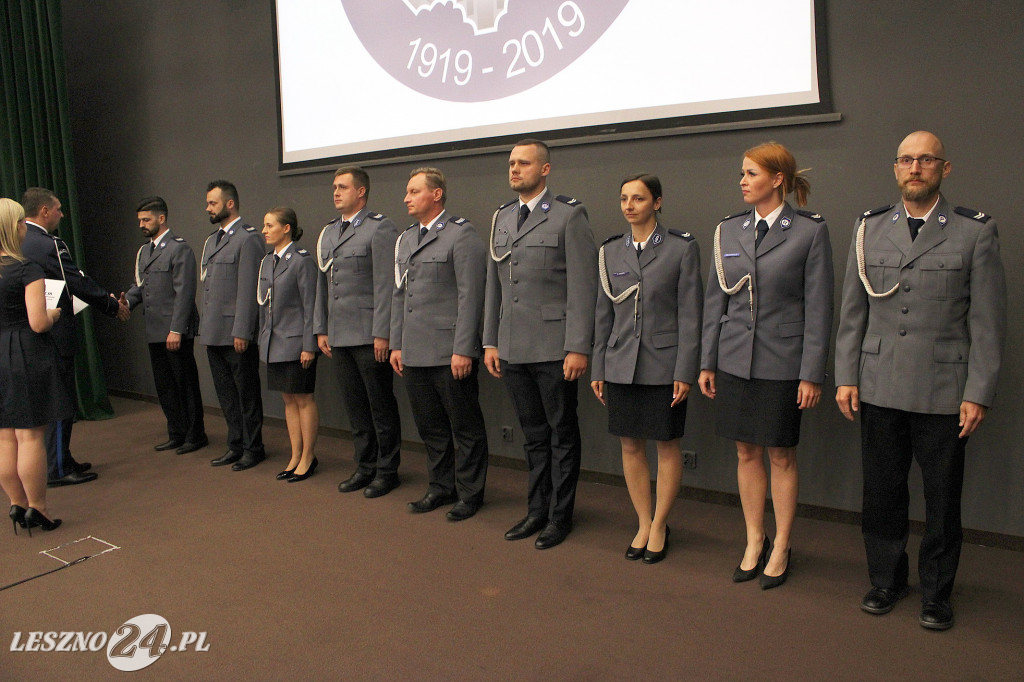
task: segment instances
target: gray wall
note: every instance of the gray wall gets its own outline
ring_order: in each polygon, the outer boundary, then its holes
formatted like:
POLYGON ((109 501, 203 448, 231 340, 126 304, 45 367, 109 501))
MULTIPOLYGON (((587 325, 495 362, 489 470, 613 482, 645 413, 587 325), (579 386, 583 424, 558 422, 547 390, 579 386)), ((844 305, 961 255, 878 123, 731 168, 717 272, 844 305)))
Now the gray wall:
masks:
MULTIPOLYGON (((705 272, 710 260, 712 235, 719 218, 742 208, 737 183, 742 150, 767 139, 780 140, 796 153, 800 166, 811 168, 811 207, 829 220, 840 288, 854 221, 860 212, 898 199, 890 164, 899 140, 912 129, 930 129, 944 139, 954 169, 943 190, 950 201, 987 212, 999 218, 1010 293, 1008 349, 997 404, 969 446, 964 501, 965 527, 1024 536, 1024 466, 1020 453, 1024 424, 1019 347, 1021 336, 1022 239, 1014 224, 1023 211, 1013 176, 1024 159, 1021 112, 1024 90, 1018 56, 1024 40, 1019 0, 973 3, 924 1, 880 3, 855 0, 828 3, 828 36, 833 96, 842 122, 556 148, 551 183, 555 192, 576 196, 587 204, 598 240, 625 228, 617 206, 618 180, 639 170, 660 174, 666 189, 664 223, 694 233, 702 247, 705 272)), ((134 254, 140 242, 133 209, 138 197, 156 193, 168 199, 171 226, 195 246, 212 230, 203 210, 205 182, 227 177, 240 187, 242 216, 259 225, 266 208, 282 203, 295 207, 311 244, 319 227, 333 217, 329 173, 282 177, 276 173, 277 123, 270 1, 147 2, 105 0, 63 3, 73 134, 89 273, 117 291, 130 285, 134 254)), ((821 406, 805 416, 800 454, 801 502, 847 510, 860 509, 859 429, 840 418, 829 383, 821 406)), ((449 178, 450 208, 486 229, 495 206, 509 199, 504 151, 439 161, 449 178)), ((690 402, 687 447, 698 452, 698 468, 685 474, 684 484, 711 490, 735 492, 735 454, 729 443, 713 436, 709 401, 697 395, 690 402)), ((124 327, 103 319, 97 326, 111 388, 154 393, 140 319, 124 327)), ((618 442, 607 434, 604 410, 581 385, 581 418, 585 442, 584 469, 621 474, 618 442)), ((500 427, 516 421, 500 382, 483 375, 481 387, 492 453, 521 458, 521 433, 513 444, 500 442, 500 427)), ((404 185, 413 163, 373 167, 371 206, 405 224, 404 185)), ((318 397, 324 425, 348 428, 328 361, 320 369, 318 397)), ((772 58, 768 36, 761 47, 741 43, 756 36, 722 36, 747 52, 751 79, 762 69, 786 68, 772 58)), ((202 348, 198 351, 205 403, 217 405, 202 348)), ((403 386, 398 382, 405 438, 416 439, 403 386)), ((283 415, 277 395, 266 395, 267 414, 283 415)), ((923 505, 915 472, 914 518, 923 518, 923 505)), ((344 83, 358 82, 358 74, 345 74, 343 57, 336 63, 344 83)), ((361 83, 357 96, 373 99, 373 83, 361 83)), ((666 79, 679 67, 665 67, 666 79)))

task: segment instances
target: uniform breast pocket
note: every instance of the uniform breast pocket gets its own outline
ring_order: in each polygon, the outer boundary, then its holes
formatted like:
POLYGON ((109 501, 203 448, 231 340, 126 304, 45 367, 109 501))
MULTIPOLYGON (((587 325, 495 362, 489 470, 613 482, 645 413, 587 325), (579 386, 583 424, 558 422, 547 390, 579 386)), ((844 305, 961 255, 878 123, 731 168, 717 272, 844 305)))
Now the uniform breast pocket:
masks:
POLYGON ((921 279, 920 293, 923 298, 935 300, 944 300, 955 299, 966 296, 962 254, 957 253, 931 254, 921 257, 919 266, 921 279))
POLYGON ((871 252, 865 254, 865 267, 868 280, 876 293, 882 293, 888 291, 898 284, 902 254, 898 252, 871 252))
POLYGON ((339 254, 340 258, 335 259, 337 264, 339 262, 341 271, 354 272, 360 272, 368 270, 370 266, 368 262, 369 258, 369 249, 364 245, 362 246, 342 247, 339 254))
POLYGON ((523 259, 525 267, 550 269, 559 265, 560 258, 558 249, 559 243, 558 235, 540 234, 531 234, 524 239, 523 243, 524 249, 523 259))
POLYGON ((652 343, 655 348, 660 349, 674 347, 678 345, 678 333, 675 331, 667 331, 663 332, 659 332, 652 335, 652 343))
POLYGON ((418 270, 425 281, 432 282, 447 282, 452 279, 451 264, 449 261, 449 255, 446 251, 439 253, 431 253, 423 254, 417 257, 419 264, 418 270))

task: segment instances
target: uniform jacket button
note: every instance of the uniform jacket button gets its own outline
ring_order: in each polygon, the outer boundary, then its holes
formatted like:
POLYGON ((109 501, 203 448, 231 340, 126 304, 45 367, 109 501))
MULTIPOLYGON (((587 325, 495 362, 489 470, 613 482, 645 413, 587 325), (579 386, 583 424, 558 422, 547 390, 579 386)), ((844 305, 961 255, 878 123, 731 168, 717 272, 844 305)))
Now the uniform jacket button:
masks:
POLYGON ((901 329, 900 331, 899 329, 899 335, 902 336, 906 336, 907 333, 905 329, 901 329))

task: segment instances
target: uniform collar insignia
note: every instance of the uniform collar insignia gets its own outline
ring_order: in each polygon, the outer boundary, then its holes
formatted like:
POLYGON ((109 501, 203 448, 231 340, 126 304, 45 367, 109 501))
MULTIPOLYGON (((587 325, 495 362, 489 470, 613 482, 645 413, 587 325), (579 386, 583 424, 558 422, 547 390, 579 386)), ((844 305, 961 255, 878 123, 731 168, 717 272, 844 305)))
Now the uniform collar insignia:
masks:
POLYGON ((787 217, 785 217, 780 220, 780 225, 784 228, 788 227, 790 224, 790 219, 787 217))
POLYGON ((656 233, 651 237, 652 244, 656 245, 660 244, 662 240, 662 236, 660 234, 656 233))
POLYGON ((900 212, 898 211, 893 214, 892 221, 894 223, 898 221, 900 217, 900 212))
POLYGON ((745 229, 750 226, 750 220, 749 218, 742 224, 742 228, 745 229))
POLYGON ((939 224, 944 226, 947 222, 947 218, 945 214, 940 213, 937 219, 939 224))
POLYGON ((548 212, 550 209, 550 203, 549 203, 545 201, 540 204, 540 208, 545 212, 548 212))

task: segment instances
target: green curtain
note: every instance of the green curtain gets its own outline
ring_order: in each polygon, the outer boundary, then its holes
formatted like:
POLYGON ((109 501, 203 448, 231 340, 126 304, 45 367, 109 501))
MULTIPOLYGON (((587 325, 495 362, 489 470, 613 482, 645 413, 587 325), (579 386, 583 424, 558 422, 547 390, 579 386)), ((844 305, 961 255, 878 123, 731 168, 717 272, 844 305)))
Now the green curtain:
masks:
MULTIPOLYGON (((54 190, 64 206, 65 217, 59 229, 60 235, 68 244, 75 262, 81 266, 85 259, 80 235, 77 191, 74 172, 65 71, 60 0, 0 0, 0 81, 3 106, 0 112, 0 144, 2 151, 0 170, 0 195, 19 200, 25 189, 34 185, 54 190)), ((95 338, 91 308, 77 315, 80 345, 76 363, 79 419, 109 419, 114 415, 107 394, 99 351, 95 338)))

